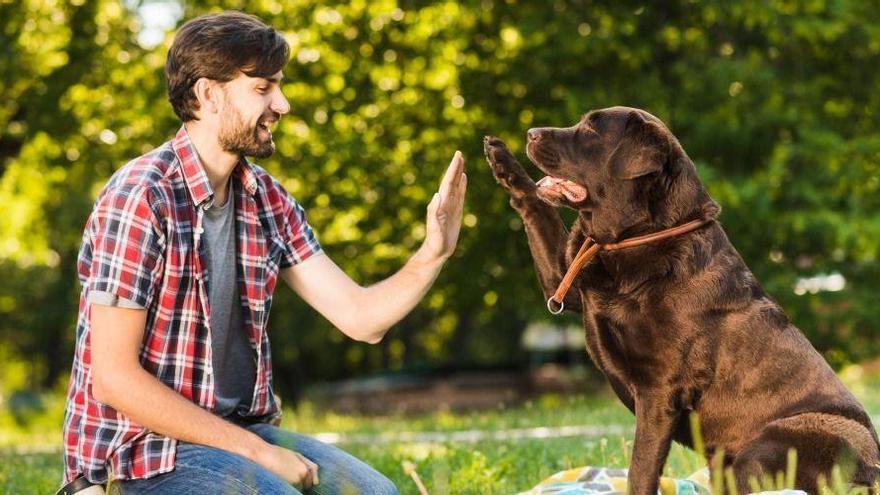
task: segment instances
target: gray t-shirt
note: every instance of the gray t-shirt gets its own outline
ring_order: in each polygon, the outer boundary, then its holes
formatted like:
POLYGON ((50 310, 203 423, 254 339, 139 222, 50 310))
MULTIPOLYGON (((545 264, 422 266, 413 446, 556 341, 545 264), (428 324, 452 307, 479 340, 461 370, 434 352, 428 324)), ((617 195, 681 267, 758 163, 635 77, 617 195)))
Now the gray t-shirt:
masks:
POLYGON ((243 324, 242 305, 238 288, 234 200, 231 187, 224 206, 215 205, 205 211, 203 222, 204 232, 202 240, 205 244, 208 261, 208 276, 207 283, 209 298, 216 405, 215 412, 223 416, 238 412, 244 416, 251 404, 256 374, 256 354, 251 346, 243 324))
MULTIPOLYGON (((238 287, 234 201, 231 183, 226 203, 222 206, 215 205, 205 211, 203 222, 204 233, 202 238, 207 256, 207 284, 210 314, 212 359, 215 383, 214 387, 216 402, 215 413, 225 417, 236 412, 244 416, 251 405, 256 375, 256 354, 251 346, 243 324, 241 299, 238 287)), ((134 302, 118 298, 108 292, 92 291, 89 296, 89 303, 137 309, 145 309, 134 302)))

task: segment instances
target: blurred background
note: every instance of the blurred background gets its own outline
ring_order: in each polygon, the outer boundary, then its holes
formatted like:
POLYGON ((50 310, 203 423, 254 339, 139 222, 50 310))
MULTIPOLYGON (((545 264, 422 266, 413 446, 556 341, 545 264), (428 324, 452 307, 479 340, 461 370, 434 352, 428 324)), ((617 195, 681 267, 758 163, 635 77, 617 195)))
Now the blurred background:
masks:
POLYGON ((187 18, 221 9, 241 9, 257 15, 285 34, 292 51, 283 89, 293 107, 275 132, 276 155, 261 162, 305 208, 326 252, 356 280, 369 285, 398 270, 423 239, 425 207, 454 151, 461 148, 467 160, 469 187, 462 235, 456 253, 422 304, 375 347, 350 341, 282 286, 277 290, 270 323, 277 390, 290 405, 313 394, 343 409, 374 410, 367 398, 380 392, 412 394, 374 405, 377 413, 391 407, 428 408, 440 402, 463 407, 516 400, 537 386, 565 390, 590 376, 577 317, 550 318, 537 284, 522 227, 482 158, 481 140, 486 133, 500 136, 523 158, 524 131, 533 126, 569 126, 588 110, 620 104, 644 108, 664 120, 678 137, 722 211, 720 222, 758 279, 835 368, 868 361, 880 352, 880 260, 880 121, 880 12, 877 2, 837 0, 739 2, 696 0, 655 2, 470 0, 443 2, 378 0, 337 3, 294 0, 218 1, 0 0, 0 409, 25 422, 33 410, 57 410, 70 373, 79 290, 75 262, 84 224, 97 193, 116 168, 172 137, 179 126, 164 95, 163 63, 175 29, 187 18))

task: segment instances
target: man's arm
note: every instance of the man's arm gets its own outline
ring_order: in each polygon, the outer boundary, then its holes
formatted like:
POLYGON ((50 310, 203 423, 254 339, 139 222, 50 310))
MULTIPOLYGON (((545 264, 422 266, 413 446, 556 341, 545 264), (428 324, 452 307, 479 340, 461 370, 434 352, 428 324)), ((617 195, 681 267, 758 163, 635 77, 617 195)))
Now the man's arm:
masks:
POLYGON ((165 385, 141 367, 137 357, 142 343, 147 310, 115 307, 92 304, 90 324, 92 367, 92 394, 96 400, 109 405, 135 422, 154 432, 183 441, 219 448, 249 459, 299 487, 308 488, 317 483, 317 466, 294 452, 265 442, 255 434, 222 419, 196 405, 165 385))
POLYGON ((356 340, 378 343, 390 327, 409 313, 428 291, 446 260, 454 252, 460 229, 466 184, 463 159, 460 153, 456 152, 436 194, 428 206, 425 241, 403 268, 388 278, 372 286, 363 287, 354 282, 326 255, 318 255, 281 271, 281 276, 296 293, 344 333, 356 340))

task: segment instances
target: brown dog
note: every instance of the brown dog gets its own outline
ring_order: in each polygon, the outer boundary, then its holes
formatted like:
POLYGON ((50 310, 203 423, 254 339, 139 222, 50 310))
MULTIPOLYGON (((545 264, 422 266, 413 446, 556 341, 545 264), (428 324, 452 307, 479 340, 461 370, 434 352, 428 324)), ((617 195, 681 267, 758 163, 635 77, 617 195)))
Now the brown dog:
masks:
POLYGON ((522 217, 540 284, 546 298, 553 294, 587 235, 602 245, 657 232, 703 218, 708 223, 694 231, 644 245, 611 251, 602 251, 584 267, 564 301, 566 309, 583 313, 588 353, 624 404, 636 414, 636 430, 629 474, 630 494, 656 494, 672 439, 692 447, 688 415, 698 413, 708 460, 723 449, 725 467, 732 467, 740 493, 748 493, 749 479, 785 470, 788 449, 795 448, 798 454, 796 486, 815 494, 818 476, 829 478, 834 463, 852 467, 852 482, 869 486, 880 473, 878 439, 867 413, 799 330, 791 324, 779 306, 766 295, 714 218, 720 211, 699 180, 693 163, 661 120, 639 109, 615 107, 590 112, 573 127, 529 129, 526 154, 549 177, 535 184, 499 139, 487 136, 484 150, 496 180, 509 192, 511 205, 522 217), (559 205, 573 208, 580 214, 569 234, 556 210, 559 205))

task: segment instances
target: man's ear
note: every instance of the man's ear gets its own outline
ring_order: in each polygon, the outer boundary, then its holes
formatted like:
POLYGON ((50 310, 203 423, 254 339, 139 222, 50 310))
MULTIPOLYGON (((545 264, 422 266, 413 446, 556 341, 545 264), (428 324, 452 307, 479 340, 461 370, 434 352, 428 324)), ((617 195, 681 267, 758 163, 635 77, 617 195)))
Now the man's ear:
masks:
POLYGON ((610 160, 610 167, 612 176, 618 179, 629 180, 662 170, 663 165, 667 160, 671 150, 668 132, 657 123, 647 120, 638 112, 632 111, 628 116, 624 132, 610 160))
POLYGON ((207 78, 202 77, 195 82, 192 90, 198 103, 198 109, 210 113, 217 113, 220 107, 221 89, 216 81, 211 80, 207 78))

